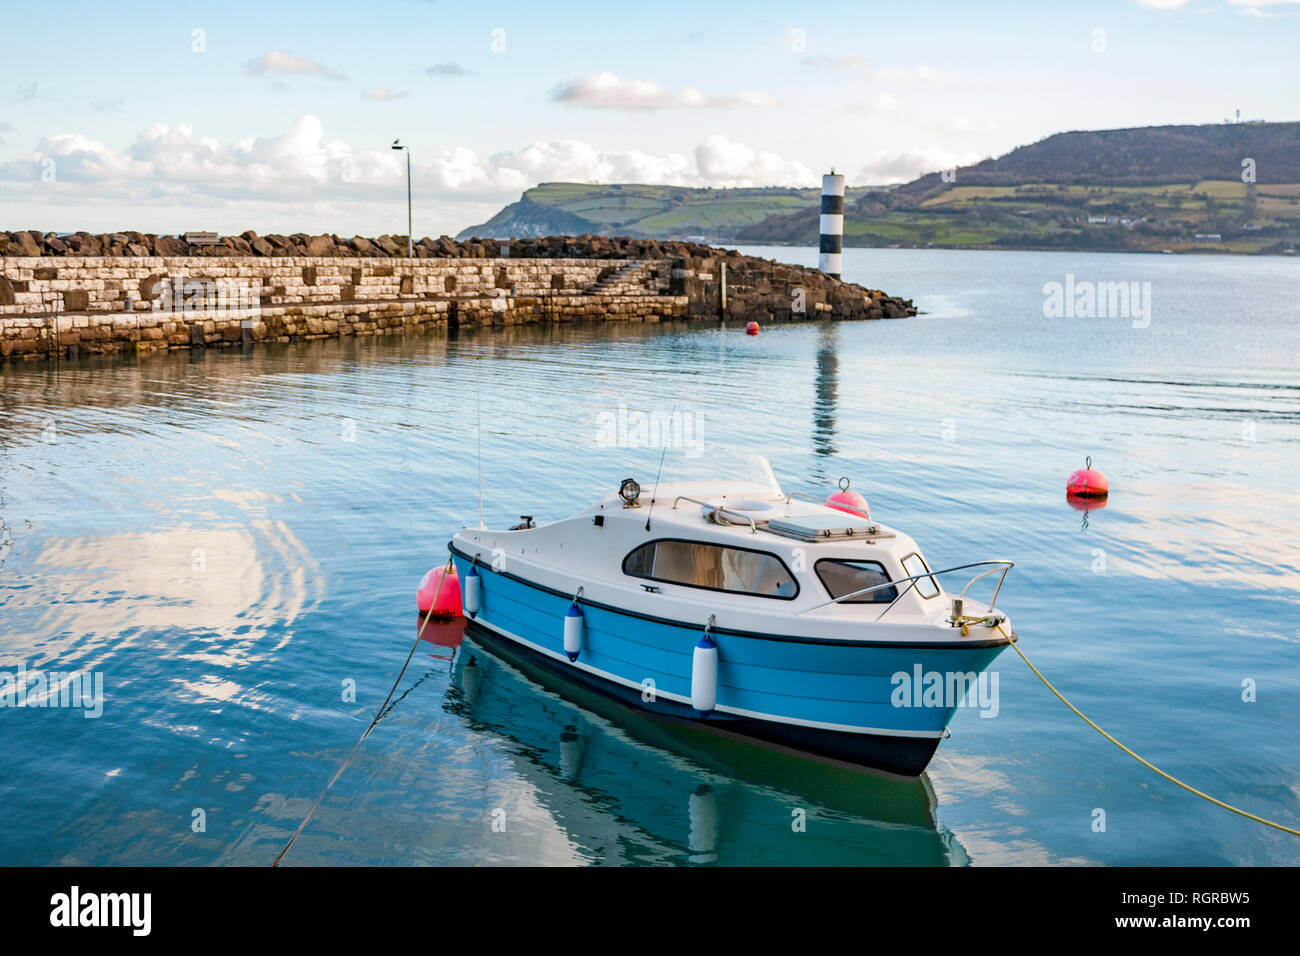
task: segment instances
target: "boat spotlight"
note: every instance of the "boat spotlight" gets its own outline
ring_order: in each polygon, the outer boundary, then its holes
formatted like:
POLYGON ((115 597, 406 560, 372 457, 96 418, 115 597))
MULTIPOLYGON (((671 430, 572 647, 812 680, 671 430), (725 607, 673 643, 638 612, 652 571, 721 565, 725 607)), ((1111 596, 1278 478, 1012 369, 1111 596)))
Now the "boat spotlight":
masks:
POLYGON ((619 490, 619 496, 624 501, 624 506, 629 508, 638 507, 638 501, 640 493, 640 486, 633 478, 628 478, 623 480, 619 490))

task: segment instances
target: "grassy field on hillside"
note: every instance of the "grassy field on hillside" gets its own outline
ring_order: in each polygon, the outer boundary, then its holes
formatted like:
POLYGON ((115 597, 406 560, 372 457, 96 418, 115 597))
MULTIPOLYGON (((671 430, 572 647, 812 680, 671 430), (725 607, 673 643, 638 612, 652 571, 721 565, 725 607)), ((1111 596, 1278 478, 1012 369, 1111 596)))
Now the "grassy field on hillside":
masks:
MULTIPOLYGON (((556 222, 566 227, 559 231, 572 231, 574 223, 566 217, 577 216, 589 231, 661 238, 695 236, 723 239, 771 218, 819 208, 821 189, 767 188, 708 189, 634 184, 599 185, 576 183, 546 183, 525 192, 520 202, 507 207, 487 224, 466 231, 465 236, 479 227, 490 235, 494 228, 508 233, 526 208, 529 223, 545 222, 549 211, 557 213, 556 222)), ((849 190, 846 203, 866 195, 867 188, 849 190)))
MULTIPOLYGON (((1145 251, 1258 253, 1284 251, 1300 242, 1300 184, 1254 185, 1232 180, 1203 180, 1192 183, 1143 186, 1064 185, 1048 183, 1014 186, 952 184, 924 198, 875 193, 846 207, 845 245, 1023 248, 1071 248, 1145 251), (1218 234, 1219 240, 1195 238, 1218 234)), ((742 231, 741 241, 815 244, 819 223, 812 209, 798 214, 781 217, 742 231)))

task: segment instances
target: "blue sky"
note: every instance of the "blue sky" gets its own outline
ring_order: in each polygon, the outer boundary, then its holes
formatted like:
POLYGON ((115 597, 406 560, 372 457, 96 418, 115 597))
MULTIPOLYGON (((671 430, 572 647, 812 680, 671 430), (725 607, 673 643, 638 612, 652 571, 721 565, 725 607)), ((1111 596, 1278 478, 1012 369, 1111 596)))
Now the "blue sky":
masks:
POLYGON ((1222 121, 1239 108, 1244 119, 1295 120, 1300 78, 1300 3, 1295 0, 1117 0, 1095 3, 844 3, 468 4, 422 0, 333 3, 74 3, 54 7, 23 3, 6 9, 6 85, 0 87, 0 228, 295 231, 375 234, 405 230, 405 158, 387 147, 397 137, 410 146, 415 167, 416 233, 438 235, 481 221, 530 185, 547 180, 672 182, 690 185, 813 185, 830 165, 847 173, 851 184, 890 182, 995 155, 1061 130, 1222 121))

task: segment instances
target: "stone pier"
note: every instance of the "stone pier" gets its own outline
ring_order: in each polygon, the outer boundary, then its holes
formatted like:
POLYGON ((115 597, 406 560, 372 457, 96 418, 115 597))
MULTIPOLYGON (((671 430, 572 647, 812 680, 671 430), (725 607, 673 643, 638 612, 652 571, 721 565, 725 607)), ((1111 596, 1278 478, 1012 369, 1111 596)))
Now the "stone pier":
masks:
POLYGON ((410 258, 373 255, 265 255, 213 254, 96 256, 21 247, 45 254, 0 256, 0 357, 30 357, 219 346, 372 334, 427 326, 500 325, 566 321, 654 321, 723 318, 722 281, 726 276, 726 318, 766 322, 820 318, 867 319, 915 314, 910 303, 825 276, 816 271, 702 247, 675 249, 626 247, 575 249, 567 236, 563 247, 526 246, 489 244, 496 255, 464 255, 488 250, 488 244, 455 250, 460 254, 410 258))

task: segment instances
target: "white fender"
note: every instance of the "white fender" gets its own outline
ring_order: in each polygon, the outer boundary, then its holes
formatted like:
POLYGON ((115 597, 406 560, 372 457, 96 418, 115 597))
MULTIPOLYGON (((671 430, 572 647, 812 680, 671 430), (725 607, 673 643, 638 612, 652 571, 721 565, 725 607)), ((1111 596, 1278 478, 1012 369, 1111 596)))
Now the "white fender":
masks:
POLYGON ((477 572, 476 567, 472 565, 464 581, 464 593, 463 606, 465 611, 470 617, 474 617, 479 611, 481 602, 481 577, 477 572))
POLYGON ((564 618, 563 641, 564 650, 570 661, 576 661, 582 649, 583 625, 583 614, 575 601, 570 606, 564 618))
POLYGON ((706 632, 694 649, 692 666, 691 697, 692 706, 702 717, 715 709, 717 698, 717 682, 718 648, 710 635, 706 632))

